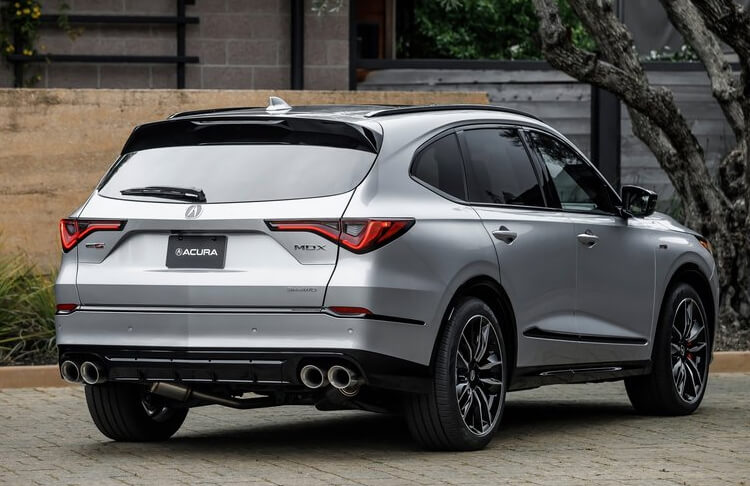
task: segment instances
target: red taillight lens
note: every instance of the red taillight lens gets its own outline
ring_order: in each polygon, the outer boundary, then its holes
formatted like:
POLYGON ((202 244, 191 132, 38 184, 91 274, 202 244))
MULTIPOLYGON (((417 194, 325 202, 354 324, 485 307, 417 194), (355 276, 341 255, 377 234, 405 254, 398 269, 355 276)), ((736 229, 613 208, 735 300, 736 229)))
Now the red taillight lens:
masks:
POLYGON ((355 253, 365 253, 381 247, 403 234, 414 224, 414 220, 408 219, 378 219, 376 220, 351 220, 329 221, 266 221, 269 228, 274 231, 302 231, 315 233, 355 253))
POLYGON ((62 247, 64 252, 68 252, 78 244, 83 239, 88 235, 97 231, 119 231, 125 226, 125 221, 95 221, 72 219, 62 219, 59 225, 62 247))

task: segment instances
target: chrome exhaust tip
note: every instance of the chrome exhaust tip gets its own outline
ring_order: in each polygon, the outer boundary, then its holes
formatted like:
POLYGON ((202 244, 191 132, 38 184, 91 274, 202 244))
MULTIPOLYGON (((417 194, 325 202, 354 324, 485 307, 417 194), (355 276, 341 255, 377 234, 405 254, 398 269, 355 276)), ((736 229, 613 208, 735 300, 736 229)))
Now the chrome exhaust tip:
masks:
POLYGON ((354 397, 358 392, 363 380, 357 376, 355 372, 343 366, 337 365, 333 365, 328 371, 327 377, 332 386, 340 391, 344 395, 348 397, 354 397))
POLYGON ((69 360, 65 360, 60 366, 60 372, 62 377, 66 382, 70 383, 77 384, 81 382, 81 378, 79 369, 78 365, 74 362, 69 360))
POLYGON ((314 365, 305 365, 300 372, 300 379, 307 388, 316 389, 324 386, 328 384, 328 380, 324 371, 314 365))
POLYGON ((93 385, 100 384, 106 382, 103 371, 100 366, 90 361, 85 361, 80 367, 80 374, 82 379, 85 383, 89 385, 93 385))

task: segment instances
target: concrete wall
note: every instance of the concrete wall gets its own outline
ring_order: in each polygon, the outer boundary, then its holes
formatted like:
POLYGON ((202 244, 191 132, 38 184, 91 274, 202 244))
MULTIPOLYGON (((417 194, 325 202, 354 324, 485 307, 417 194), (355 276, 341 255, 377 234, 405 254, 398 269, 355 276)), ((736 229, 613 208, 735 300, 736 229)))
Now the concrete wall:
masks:
POLYGON ((57 264, 59 256, 59 238, 56 223, 83 203, 117 155, 133 127, 138 124, 164 118, 173 112, 196 109, 238 106, 266 106, 269 95, 280 95, 292 105, 315 104, 380 103, 384 104, 467 103, 487 103, 487 94, 479 92, 462 93, 454 92, 431 93, 399 92, 291 91, 129 90, 72 90, 0 89, 0 228, 0 253, 25 253, 42 266, 57 264))
MULTIPOLYGON (((186 55, 200 56, 200 64, 188 64, 186 68, 186 88, 229 89, 288 89, 290 85, 290 2, 286 0, 195 0, 195 5, 187 5, 187 15, 199 17, 200 24, 186 26, 186 55)), ((38 45, 39 51, 58 54, 123 55, 176 55, 176 27, 164 25, 142 25, 84 24, 82 36, 72 40, 57 26, 44 23, 38 45)), ((348 2, 337 12, 318 15, 311 10, 312 0, 305 0, 305 89, 348 89, 348 2)), ((29 74, 39 73, 43 78, 35 87, 43 88, 176 88, 176 66, 163 64, 118 64, 54 63, 30 65, 29 74)), ((176 15, 176 0, 66 0, 71 7, 69 14, 128 15, 176 15)), ((4 63, 0 67, 0 87, 11 87, 13 82, 12 72, 4 63)), ((44 14, 58 13, 59 0, 41 0, 44 14)))
MULTIPOLYGON (((388 89, 407 90, 476 90, 487 93, 491 103, 527 111, 540 117, 567 136, 585 153, 590 154, 590 121, 591 99, 590 87, 577 81, 558 71, 511 71, 489 70, 456 70, 385 70, 372 72, 358 88, 368 90, 388 89)), ((671 71, 667 72, 648 72, 652 83, 670 88, 674 93, 679 106, 704 149, 711 169, 715 168, 717 160, 734 145, 734 137, 711 93, 708 77, 704 72, 671 71)), ((621 112, 621 184, 640 184, 660 193, 660 210, 668 210, 675 193, 670 182, 647 147, 633 135, 627 111, 623 108, 621 112)))

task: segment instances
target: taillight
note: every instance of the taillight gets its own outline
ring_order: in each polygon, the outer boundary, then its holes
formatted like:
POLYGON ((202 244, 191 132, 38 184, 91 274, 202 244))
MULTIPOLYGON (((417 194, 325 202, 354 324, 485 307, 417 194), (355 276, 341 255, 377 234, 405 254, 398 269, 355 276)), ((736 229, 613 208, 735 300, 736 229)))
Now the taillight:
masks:
POLYGON ((125 221, 100 221, 69 219, 62 219, 59 224, 60 234, 62 247, 64 252, 68 252, 72 249, 82 240, 88 235, 97 231, 119 231, 125 226, 125 221))
POLYGON ((346 249, 355 253, 365 253, 381 247, 405 233, 415 222, 411 219, 373 219, 369 220, 307 221, 265 221, 272 231, 300 231, 316 233, 346 249))

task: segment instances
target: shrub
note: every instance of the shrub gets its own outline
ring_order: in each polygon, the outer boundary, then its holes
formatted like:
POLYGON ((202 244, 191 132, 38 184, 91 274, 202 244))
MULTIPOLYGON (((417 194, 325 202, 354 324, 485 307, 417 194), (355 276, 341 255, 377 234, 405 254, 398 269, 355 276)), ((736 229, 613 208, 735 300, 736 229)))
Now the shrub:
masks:
POLYGON ((32 364, 54 362, 56 353, 55 342, 54 314, 55 310, 54 279, 51 274, 42 272, 25 258, 20 256, 0 256, 0 365, 9 364, 32 364))

